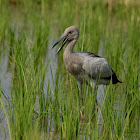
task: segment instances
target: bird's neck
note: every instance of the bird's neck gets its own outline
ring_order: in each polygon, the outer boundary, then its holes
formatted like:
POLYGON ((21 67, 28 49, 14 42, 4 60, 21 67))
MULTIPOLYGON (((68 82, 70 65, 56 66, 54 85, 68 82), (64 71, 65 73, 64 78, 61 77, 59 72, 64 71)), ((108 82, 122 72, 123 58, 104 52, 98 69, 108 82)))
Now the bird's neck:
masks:
POLYGON ((66 46, 64 52, 64 58, 68 57, 69 55, 73 53, 73 49, 77 41, 78 40, 73 40, 69 42, 66 44, 66 46))

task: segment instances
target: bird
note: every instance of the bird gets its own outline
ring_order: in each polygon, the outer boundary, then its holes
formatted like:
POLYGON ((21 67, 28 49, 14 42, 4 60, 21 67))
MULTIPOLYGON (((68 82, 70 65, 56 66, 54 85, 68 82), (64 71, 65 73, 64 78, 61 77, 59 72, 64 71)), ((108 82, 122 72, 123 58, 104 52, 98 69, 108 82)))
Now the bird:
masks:
POLYGON ((111 81, 113 83, 111 84, 122 83, 117 77, 115 73, 108 63, 105 58, 101 57, 90 52, 74 52, 73 50, 79 38, 79 30, 77 26, 73 25, 65 29, 64 33, 60 36, 60 37, 54 44, 51 48, 52 49, 60 42, 62 41, 62 43, 56 54, 58 54, 62 49, 65 45, 65 47, 63 55, 63 59, 65 64, 66 70, 74 76, 77 81, 78 87, 80 92, 81 100, 82 105, 83 103, 82 91, 82 87, 83 83, 85 83, 93 88, 93 91, 95 91, 96 86, 101 84, 105 85, 109 85, 111 81))

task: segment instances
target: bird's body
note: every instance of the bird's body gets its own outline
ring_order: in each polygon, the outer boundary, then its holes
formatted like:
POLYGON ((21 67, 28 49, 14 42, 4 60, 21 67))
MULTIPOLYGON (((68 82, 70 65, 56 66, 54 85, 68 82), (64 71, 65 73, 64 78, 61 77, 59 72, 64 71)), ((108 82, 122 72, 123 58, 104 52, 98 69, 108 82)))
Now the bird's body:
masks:
MULTIPOLYGON (((73 75, 77 81, 79 89, 82 97, 82 85, 85 80, 86 82, 86 84, 91 85, 95 90, 96 85, 101 84, 108 85, 111 80, 113 84, 115 84, 119 82, 122 83, 117 79, 116 75, 105 59, 92 53, 88 52, 73 52, 73 49, 79 37, 79 31, 77 27, 76 26, 72 26, 68 28, 67 28, 60 38, 59 38, 53 46, 52 48, 58 44, 61 40, 63 40, 62 44, 57 53, 59 53, 59 52, 65 44, 67 44, 66 45, 63 56, 64 61, 67 71, 73 75)), ((82 98, 81 96, 81 100, 83 100, 82 98)))
MULTIPOLYGON (((111 68, 107 62, 104 58, 100 57, 88 52, 82 52, 72 53, 67 56, 66 54, 65 56, 65 50, 64 52, 64 61, 67 71, 73 75, 76 79, 76 80, 82 84, 83 84, 83 81, 86 80, 86 83, 89 84, 93 81, 91 80, 95 80, 97 82, 94 84, 102 84, 107 85, 111 82, 110 81, 112 77, 112 83, 115 84, 118 82, 119 82, 114 72, 111 68)), ((92 84, 91 86, 93 86, 92 84)))

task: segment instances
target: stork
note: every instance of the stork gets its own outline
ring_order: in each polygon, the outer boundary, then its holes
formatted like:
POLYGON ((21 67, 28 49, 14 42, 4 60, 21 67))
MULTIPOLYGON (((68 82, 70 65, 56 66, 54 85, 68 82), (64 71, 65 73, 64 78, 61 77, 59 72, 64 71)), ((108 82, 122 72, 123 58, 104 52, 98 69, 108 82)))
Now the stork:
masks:
POLYGON ((79 37, 79 29, 75 26, 71 26, 67 28, 66 28, 64 32, 60 37, 55 43, 52 47, 53 48, 60 42, 62 41, 62 45, 61 46, 58 50, 56 54, 58 54, 66 44, 65 51, 64 49, 63 57, 65 65, 67 71, 73 75, 77 81, 78 86, 80 91, 81 97, 81 101, 83 104, 82 89, 82 84, 83 84, 85 80, 87 85, 91 85, 93 88, 94 91, 96 86, 97 85, 101 84, 105 85, 109 85, 111 81, 113 83, 111 84, 121 83, 123 82, 119 81, 115 73, 110 66, 106 60, 106 59, 92 53, 88 52, 73 52, 74 47, 79 37))

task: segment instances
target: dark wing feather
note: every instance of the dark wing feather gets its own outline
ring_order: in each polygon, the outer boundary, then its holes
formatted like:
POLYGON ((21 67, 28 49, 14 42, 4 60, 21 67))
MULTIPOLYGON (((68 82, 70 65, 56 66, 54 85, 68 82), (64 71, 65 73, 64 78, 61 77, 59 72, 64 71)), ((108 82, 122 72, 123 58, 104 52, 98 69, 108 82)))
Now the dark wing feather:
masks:
POLYGON ((118 82, 122 83, 121 82, 121 81, 118 80, 116 75, 115 73, 104 58, 101 57, 93 54, 89 52, 87 52, 87 56, 84 61, 83 66, 84 67, 82 67, 85 72, 86 73, 91 77, 94 79, 100 79, 98 78, 102 79, 111 80, 112 78, 112 83, 115 84, 118 82))
POLYGON ((119 83, 123 83, 120 81, 119 81, 115 73, 112 75, 113 76, 102 78, 106 80, 111 80, 112 78, 112 84, 115 84, 119 82, 119 83))

